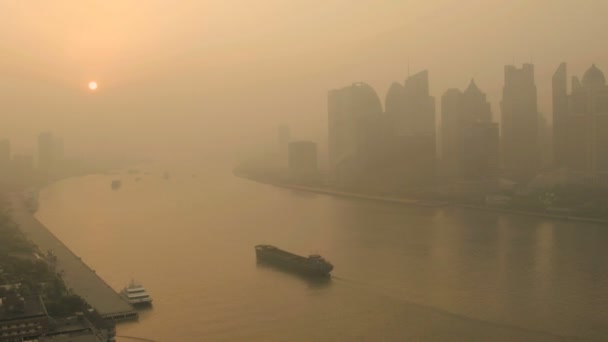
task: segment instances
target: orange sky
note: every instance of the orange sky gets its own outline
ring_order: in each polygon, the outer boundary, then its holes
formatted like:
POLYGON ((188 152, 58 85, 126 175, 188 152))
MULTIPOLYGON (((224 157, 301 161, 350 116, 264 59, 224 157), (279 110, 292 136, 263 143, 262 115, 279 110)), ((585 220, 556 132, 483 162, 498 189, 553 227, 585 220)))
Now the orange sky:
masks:
POLYGON ((13 138, 17 149, 33 148, 31 140, 39 130, 52 130, 65 136, 68 149, 78 153, 95 151, 101 153, 127 149, 170 153, 176 149, 214 152, 221 145, 232 151, 252 142, 267 143, 274 135, 276 124, 284 122, 290 124, 296 136, 321 140, 325 133, 326 90, 364 80, 376 88, 382 98, 392 81, 400 81, 406 76, 409 57, 412 72, 429 68, 432 91, 438 100, 447 87, 465 87, 472 76, 493 102, 494 115, 498 118, 503 64, 533 61, 537 66, 537 79, 543 112, 549 113, 550 76, 561 60, 570 62, 570 71, 580 75, 593 61, 608 72, 608 49, 606 42, 608 2, 601 0, 572 1, 568 0, 463 0, 459 2, 444 0, 319 0, 297 1, 271 0, 179 0, 31 1, 5 0, 0 3, 0 113, 3 119, 0 135, 13 138), (101 86, 95 94, 87 92, 87 83, 94 78, 101 86))

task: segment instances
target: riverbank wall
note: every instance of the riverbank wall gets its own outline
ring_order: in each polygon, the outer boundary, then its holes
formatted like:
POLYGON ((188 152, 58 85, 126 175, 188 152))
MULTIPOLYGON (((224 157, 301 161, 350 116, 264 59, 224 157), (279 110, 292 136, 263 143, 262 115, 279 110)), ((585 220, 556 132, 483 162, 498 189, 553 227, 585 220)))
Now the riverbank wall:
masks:
POLYGON ((26 199, 22 193, 16 193, 9 196, 10 213, 13 220, 27 237, 43 252, 51 251, 56 257, 56 271, 60 274, 69 290, 81 297, 105 319, 116 321, 138 318, 138 312, 121 296, 113 289, 87 265, 40 222, 34 217, 30 207, 28 207, 26 199))

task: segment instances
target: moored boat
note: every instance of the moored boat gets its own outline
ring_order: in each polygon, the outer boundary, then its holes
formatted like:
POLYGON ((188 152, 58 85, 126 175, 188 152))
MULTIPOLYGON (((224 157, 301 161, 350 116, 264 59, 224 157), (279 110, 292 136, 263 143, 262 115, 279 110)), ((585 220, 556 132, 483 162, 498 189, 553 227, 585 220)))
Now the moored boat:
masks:
POLYGON ((140 284, 133 281, 121 291, 121 294, 126 301, 133 306, 148 306, 152 304, 152 299, 145 288, 140 284))

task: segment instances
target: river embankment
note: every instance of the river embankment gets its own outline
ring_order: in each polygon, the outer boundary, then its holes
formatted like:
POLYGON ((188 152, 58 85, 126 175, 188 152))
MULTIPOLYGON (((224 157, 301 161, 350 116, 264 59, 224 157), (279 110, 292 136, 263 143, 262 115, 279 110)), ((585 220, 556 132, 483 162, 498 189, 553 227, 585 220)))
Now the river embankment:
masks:
POLYGON ((321 194, 338 197, 342 197, 361 200, 365 200, 412 206, 429 207, 451 207, 472 210, 493 212, 498 213, 539 217, 548 219, 591 223, 598 224, 608 224, 608 220, 599 218, 554 214, 528 210, 505 208, 497 206, 464 204, 460 203, 437 201, 432 201, 410 198, 373 195, 362 193, 333 189, 329 187, 302 185, 259 178, 241 173, 235 173, 235 176, 252 181, 282 188, 321 194))
POLYGON ((51 251, 56 258, 55 268, 63 279, 68 289, 82 298, 104 318, 114 320, 120 320, 137 318, 138 314, 131 305, 126 302, 123 298, 102 279, 98 275, 64 244, 34 216, 24 193, 14 193, 9 196, 10 212, 13 221, 18 225, 20 230, 43 252, 51 251))

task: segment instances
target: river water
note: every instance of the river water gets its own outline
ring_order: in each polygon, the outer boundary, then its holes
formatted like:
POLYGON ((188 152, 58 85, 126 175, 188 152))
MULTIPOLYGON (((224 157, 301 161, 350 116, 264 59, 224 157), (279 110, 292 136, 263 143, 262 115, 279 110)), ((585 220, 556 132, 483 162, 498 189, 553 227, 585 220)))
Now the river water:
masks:
POLYGON ((141 313, 139 321, 118 325, 118 334, 162 341, 510 341, 608 340, 608 226, 445 208, 408 207, 334 197, 278 188, 234 177, 229 167, 156 167, 141 168, 150 175, 94 175, 57 182, 40 191, 40 207, 37 217, 117 291, 133 279, 143 282, 154 298, 154 307, 141 313), (336 266, 331 281, 318 282, 256 264, 253 246, 260 243, 273 244, 299 254, 320 253, 336 266), (112 191, 109 183, 116 178, 123 181, 122 189, 112 191), (163 180, 162 171, 171 170, 171 179, 163 180))

